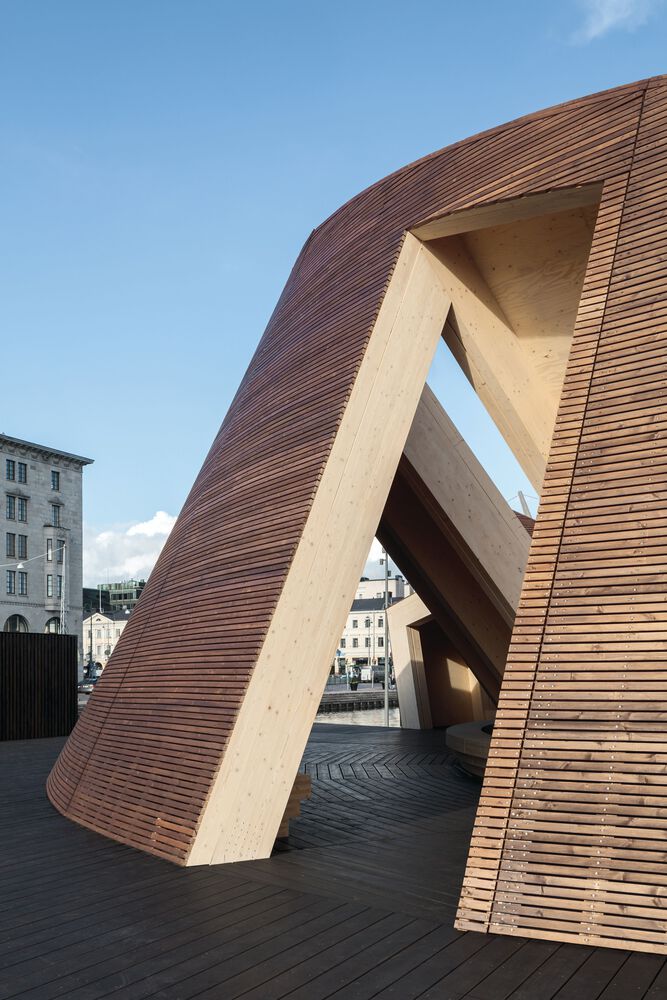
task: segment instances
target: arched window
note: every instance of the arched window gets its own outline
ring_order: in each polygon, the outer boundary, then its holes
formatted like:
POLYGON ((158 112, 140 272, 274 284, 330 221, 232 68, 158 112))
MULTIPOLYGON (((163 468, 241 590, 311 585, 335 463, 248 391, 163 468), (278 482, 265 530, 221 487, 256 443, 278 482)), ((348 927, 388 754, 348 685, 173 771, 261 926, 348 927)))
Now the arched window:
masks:
POLYGON ((58 617, 50 617, 47 621, 44 629, 45 633, 54 634, 59 634, 60 630, 60 621, 58 617))
POLYGON ((16 614, 9 617, 6 621, 4 627, 4 632, 16 632, 27 633, 29 630, 28 622, 23 616, 16 614))

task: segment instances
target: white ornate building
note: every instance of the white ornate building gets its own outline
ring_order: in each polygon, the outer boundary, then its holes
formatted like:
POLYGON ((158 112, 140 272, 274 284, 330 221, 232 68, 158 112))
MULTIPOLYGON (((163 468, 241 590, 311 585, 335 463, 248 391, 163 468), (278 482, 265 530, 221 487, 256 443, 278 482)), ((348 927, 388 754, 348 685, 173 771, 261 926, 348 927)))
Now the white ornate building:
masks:
POLYGON ((97 611, 84 618, 82 626, 82 647, 83 659, 85 666, 91 661, 105 667, 129 619, 130 610, 122 611, 102 612, 97 611))

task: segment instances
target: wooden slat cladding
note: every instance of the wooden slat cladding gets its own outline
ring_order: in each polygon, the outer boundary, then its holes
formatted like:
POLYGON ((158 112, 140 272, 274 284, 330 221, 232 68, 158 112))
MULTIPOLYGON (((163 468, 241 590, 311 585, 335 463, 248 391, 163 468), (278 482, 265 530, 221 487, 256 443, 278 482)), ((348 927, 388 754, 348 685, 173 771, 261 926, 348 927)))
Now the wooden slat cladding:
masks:
POLYGON ((77 640, 75 636, 30 633, 0 632, 0 741, 9 740, 37 739, 69 735, 75 726, 78 708, 77 697, 77 640))
POLYGON ((647 88, 629 175, 606 183, 507 668, 458 916, 459 927, 667 953, 667 853, 664 848, 667 825, 667 519, 663 516, 667 494, 667 216, 667 87, 657 80, 647 88))
POLYGON ((457 144, 391 175, 347 203, 312 234, 300 256, 225 419, 142 596, 83 717, 55 765, 47 786, 52 802, 70 818, 117 839, 179 863, 186 863, 209 795, 272 620, 368 346, 369 339, 404 242, 405 232, 432 216, 549 189, 595 183, 627 174, 634 150, 638 117, 647 85, 643 82, 534 115, 457 144))

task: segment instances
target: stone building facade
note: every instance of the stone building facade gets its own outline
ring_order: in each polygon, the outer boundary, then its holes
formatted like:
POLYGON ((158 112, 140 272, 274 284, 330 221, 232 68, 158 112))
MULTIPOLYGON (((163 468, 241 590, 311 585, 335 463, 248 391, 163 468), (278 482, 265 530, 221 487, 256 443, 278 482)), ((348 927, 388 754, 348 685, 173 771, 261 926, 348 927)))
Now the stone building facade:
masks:
POLYGON ((82 611, 82 470, 93 460, 45 446, 0 434, 0 518, 2 522, 0 596, 0 628, 7 631, 60 632, 61 612, 64 619, 66 632, 79 634, 82 611))

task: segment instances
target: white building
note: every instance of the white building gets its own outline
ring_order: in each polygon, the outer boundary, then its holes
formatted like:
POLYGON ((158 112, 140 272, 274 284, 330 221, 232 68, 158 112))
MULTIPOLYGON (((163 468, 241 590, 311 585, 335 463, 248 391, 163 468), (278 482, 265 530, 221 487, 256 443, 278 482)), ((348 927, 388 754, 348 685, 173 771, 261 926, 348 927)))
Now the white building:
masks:
MULTIPOLYGON (((359 582, 352 607, 348 615, 344 631, 339 643, 334 663, 334 671, 339 672, 352 665, 367 668, 362 673, 362 679, 367 679, 371 667, 384 665, 385 645, 385 578, 368 578, 362 577, 359 582)), ((400 574, 389 578, 387 588, 390 605, 412 593, 412 589, 400 574)), ((389 651, 391 655, 391 641, 389 637, 389 651)))
POLYGON ((353 602, 338 649, 336 666, 338 670, 345 666, 355 665, 368 667, 384 664, 385 646, 385 620, 384 597, 380 598, 358 599, 353 602))
POLYGON ((0 627, 6 631, 41 632, 59 632, 63 619, 65 632, 78 633, 82 612, 82 469, 93 460, 0 434, 0 473, 3 531, 1 555, 3 559, 0 581, 0 627))
POLYGON ((84 664, 88 665, 91 661, 105 667, 127 623, 130 614, 129 609, 125 611, 103 612, 96 611, 84 619, 82 625, 82 647, 84 664))
MULTIPOLYGON (((365 599, 371 599, 384 598, 385 592, 385 581, 384 577, 378 578, 366 578, 362 577, 359 582, 355 595, 356 600, 365 599)), ((396 601, 412 593, 412 588, 406 582, 402 576, 397 574, 388 580, 388 591, 392 600, 396 601)))

